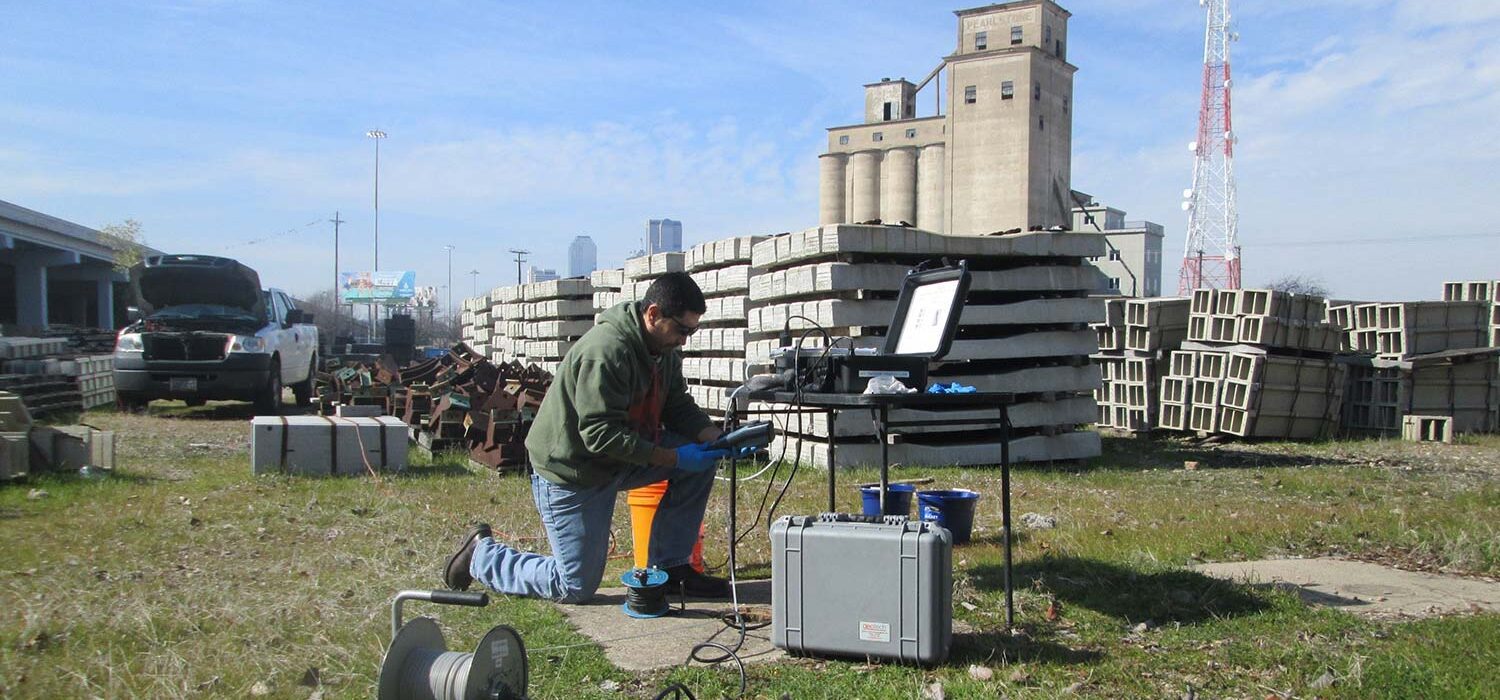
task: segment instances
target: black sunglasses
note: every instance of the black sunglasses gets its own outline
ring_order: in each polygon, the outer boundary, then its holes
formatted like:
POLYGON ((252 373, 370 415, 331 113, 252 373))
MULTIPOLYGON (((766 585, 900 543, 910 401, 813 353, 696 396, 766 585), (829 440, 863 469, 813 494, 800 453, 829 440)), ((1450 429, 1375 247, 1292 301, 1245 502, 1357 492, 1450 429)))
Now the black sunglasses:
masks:
POLYGON ((678 328, 680 333, 685 337, 690 337, 696 333, 700 328, 697 326, 689 326, 674 317, 668 317, 678 328))

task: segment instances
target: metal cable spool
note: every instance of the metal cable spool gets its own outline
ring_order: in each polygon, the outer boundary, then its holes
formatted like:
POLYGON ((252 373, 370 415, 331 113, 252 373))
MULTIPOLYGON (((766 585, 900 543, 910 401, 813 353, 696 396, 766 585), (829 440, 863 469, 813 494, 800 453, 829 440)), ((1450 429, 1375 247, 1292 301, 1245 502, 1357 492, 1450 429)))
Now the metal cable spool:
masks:
POLYGON ((429 617, 418 617, 402 625, 402 603, 406 600, 421 600, 443 604, 482 607, 489 603, 488 594, 447 591, 405 590, 398 593, 392 604, 392 640, 382 664, 378 682, 377 700, 525 700, 527 696, 528 666, 524 645, 520 636, 512 627, 502 625, 491 628, 473 653, 449 651, 438 624, 429 617))

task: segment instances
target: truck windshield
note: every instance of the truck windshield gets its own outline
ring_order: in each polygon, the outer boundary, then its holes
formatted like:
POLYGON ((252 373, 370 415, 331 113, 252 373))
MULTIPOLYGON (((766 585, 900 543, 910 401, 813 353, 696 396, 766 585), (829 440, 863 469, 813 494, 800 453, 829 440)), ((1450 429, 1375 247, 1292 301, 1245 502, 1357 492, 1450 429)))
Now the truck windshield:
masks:
POLYGON ((184 304, 169 307, 159 310, 152 314, 151 318, 157 320, 225 319, 243 320, 253 322, 257 320, 255 316, 243 309, 229 306, 209 304, 184 304))

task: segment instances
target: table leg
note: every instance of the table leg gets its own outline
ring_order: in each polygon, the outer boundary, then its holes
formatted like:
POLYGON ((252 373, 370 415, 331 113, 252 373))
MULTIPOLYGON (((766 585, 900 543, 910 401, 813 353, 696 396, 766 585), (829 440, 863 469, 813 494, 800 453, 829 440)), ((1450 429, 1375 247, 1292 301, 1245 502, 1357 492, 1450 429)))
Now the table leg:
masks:
POLYGON ((835 436, 834 426, 836 422, 837 412, 829 408, 825 413, 828 429, 827 439, 828 451, 828 505, 827 512, 832 513, 838 512, 836 506, 836 448, 837 442, 835 436))
POLYGON ((877 437, 880 442, 881 456, 879 486, 879 508, 881 517, 886 514, 886 502, 888 486, 888 470, 889 466, 887 426, 888 420, 888 409, 886 404, 882 403, 874 412, 877 432, 877 437))
POLYGON ((999 407, 1000 413, 1001 462, 1002 474, 1002 516, 1004 547, 1004 584, 1006 599, 1006 620, 1007 632, 1014 629, 1013 581, 1012 576, 1012 527, 1011 516, 1010 455, 1009 446, 1011 427, 1007 406, 1003 404, 999 407))

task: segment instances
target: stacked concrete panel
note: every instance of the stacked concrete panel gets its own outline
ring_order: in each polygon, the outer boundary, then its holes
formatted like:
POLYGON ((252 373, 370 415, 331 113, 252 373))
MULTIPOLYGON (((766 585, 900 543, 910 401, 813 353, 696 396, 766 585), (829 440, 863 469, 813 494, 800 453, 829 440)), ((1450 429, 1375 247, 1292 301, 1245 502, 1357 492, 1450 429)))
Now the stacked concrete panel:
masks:
POLYGON ((490 312, 492 336, 490 352, 487 357, 491 362, 500 363, 516 360, 525 363, 525 329, 524 306, 522 302, 522 285, 498 286, 491 290, 489 297, 491 302, 490 312))
POLYGON ((1192 294, 1186 342, 1168 357, 1167 374, 1160 379, 1157 425, 1164 429, 1255 438, 1314 439, 1331 436, 1340 423, 1348 366, 1336 356, 1347 348, 1344 329, 1327 321, 1329 304, 1320 297, 1262 289, 1230 290, 1198 289, 1192 294))
POLYGON ((670 272, 686 272, 686 254, 682 252, 664 252, 627 259, 623 270, 622 300, 638 300, 643 297, 652 280, 670 272))
POLYGON ((1146 299, 1109 299, 1106 305, 1106 323, 1093 325, 1101 350, 1092 357, 1101 370, 1102 387, 1094 393, 1098 404, 1097 426, 1133 432, 1144 432, 1155 428, 1158 403, 1157 391, 1170 353, 1182 344, 1187 331, 1189 314, 1189 300, 1185 298, 1150 298, 1146 299))
POLYGON ((594 289, 592 300, 596 316, 617 304, 624 299, 621 289, 625 286, 624 268, 614 268, 594 271, 590 274, 590 281, 594 289))
POLYGON ((549 373, 554 373, 566 353, 581 336, 595 325, 594 290, 589 279, 578 277, 527 284, 521 286, 524 326, 520 329, 525 339, 524 354, 528 363, 537 365, 549 373))
MULTIPOLYGON (((762 240, 753 247, 752 266, 764 271, 751 277, 745 359, 752 366, 767 365, 784 329, 803 347, 823 347, 824 341, 815 324, 842 346, 882 347, 903 278, 917 263, 939 257, 968 260, 972 284, 949 355, 931 369, 930 382, 957 382, 987 391, 1018 394, 1011 416, 1016 429, 1011 454, 1016 461, 1068 460, 1097 456, 1100 448, 1098 434, 1078 427, 1096 420, 1092 393, 1100 387, 1099 369, 1088 360, 1099 348, 1091 325, 1104 320, 1104 301, 1087 297, 1098 285, 1098 272, 1083 261, 1103 253, 1102 238, 1086 234, 1037 232, 995 237, 956 237, 896 226, 830 225, 762 240)), ((773 448, 825 467, 829 462, 825 440, 830 429, 839 437, 836 466, 869 465, 880 459, 873 423, 868 416, 851 411, 834 427, 825 420, 777 417, 784 433, 773 448)), ((1000 453, 994 430, 982 427, 896 428, 897 441, 889 447, 892 461, 937 464, 995 464, 1000 453)), ((958 415, 940 411, 911 411, 923 420, 938 421, 958 415)))
POLYGON ((712 416, 720 416, 725 411, 727 392, 742 383, 756 368, 747 368, 743 343, 736 345, 724 340, 742 337, 747 327, 750 280, 758 271, 751 267, 752 247, 766 238, 762 236, 742 236, 713 241, 692 247, 686 254, 685 267, 705 295, 708 309, 700 319, 700 328, 684 348, 683 372, 695 402, 712 416))
POLYGON ((478 342, 478 337, 476 324, 479 313, 482 309, 487 315, 490 304, 488 296, 465 298, 461 304, 460 329, 460 336, 462 341, 472 349, 478 342))

